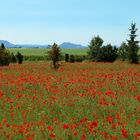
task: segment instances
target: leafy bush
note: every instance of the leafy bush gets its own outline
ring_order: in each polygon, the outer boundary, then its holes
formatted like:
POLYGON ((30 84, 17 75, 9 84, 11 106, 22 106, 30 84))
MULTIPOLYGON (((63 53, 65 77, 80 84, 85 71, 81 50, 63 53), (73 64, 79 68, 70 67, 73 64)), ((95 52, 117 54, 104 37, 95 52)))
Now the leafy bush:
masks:
POLYGON ((23 55, 21 53, 17 52, 16 57, 18 61, 19 64, 22 64, 23 59, 23 55))
POLYGON ((70 57, 69 62, 74 63, 75 61, 75 56, 74 55, 70 55, 70 57))
POLYGON ((65 62, 69 62, 69 54, 66 53, 65 56, 65 62))
POLYGON ((34 56, 30 55, 32 56, 24 56, 23 60, 26 61, 45 61, 47 59, 48 60, 50 59, 46 56, 34 56))
POLYGON ((106 46, 102 46, 103 42, 102 38, 98 37, 100 36, 95 36, 97 37, 94 37, 91 41, 89 45, 88 56, 88 57, 91 61, 100 62, 112 62, 116 60, 117 58, 117 48, 112 46, 111 44, 107 44, 106 46))
POLYGON ((8 66, 10 63, 11 55, 10 57, 10 52, 6 50, 6 49, 3 43, 2 43, 0 47, 0 66, 4 66, 4 65, 8 66))
POLYGON ((17 61, 16 57, 12 52, 11 54, 10 58, 11 56, 10 62, 12 63, 16 63, 17 61))
POLYGON ((118 50, 118 56, 121 60, 122 58, 122 61, 125 61, 127 59, 128 53, 128 45, 124 42, 122 42, 118 50))
POLYGON ((87 58, 85 56, 81 55, 76 55, 75 58, 76 63, 77 62, 81 62, 85 60, 87 58))
POLYGON ((52 65, 54 69, 60 68, 59 67, 59 59, 60 61, 61 52, 59 46, 55 43, 51 46, 51 50, 48 51, 48 56, 52 62, 52 65))
POLYGON ((100 50, 100 54, 99 59, 100 57, 99 61, 104 62, 114 62, 117 58, 118 54, 117 56, 117 48, 112 46, 113 45, 109 44, 105 46, 103 46, 100 50))

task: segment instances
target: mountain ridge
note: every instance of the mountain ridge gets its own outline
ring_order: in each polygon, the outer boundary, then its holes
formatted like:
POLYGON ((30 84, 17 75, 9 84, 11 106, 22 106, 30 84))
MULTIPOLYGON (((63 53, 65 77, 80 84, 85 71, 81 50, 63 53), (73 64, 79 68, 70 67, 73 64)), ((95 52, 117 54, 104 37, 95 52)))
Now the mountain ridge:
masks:
MULTIPOLYGON (((2 44, 4 44, 6 48, 48 48, 51 46, 47 44, 46 45, 34 44, 15 44, 8 42, 10 41, 4 40, 0 40, 0 44, 4 43, 2 44)), ((64 42, 59 45, 61 49, 62 48, 85 48, 87 47, 80 44, 77 44, 69 42, 64 42)))

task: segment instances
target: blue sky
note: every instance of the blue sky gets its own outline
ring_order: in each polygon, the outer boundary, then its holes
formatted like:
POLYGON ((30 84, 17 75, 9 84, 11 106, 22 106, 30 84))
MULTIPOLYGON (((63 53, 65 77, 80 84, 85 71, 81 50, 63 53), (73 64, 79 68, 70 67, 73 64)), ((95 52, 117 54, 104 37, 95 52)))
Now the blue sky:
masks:
POLYGON ((63 42, 71 42, 79 44, 88 45, 92 37, 99 35, 103 38, 104 44, 111 43, 114 45, 119 45, 121 42, 127 40, 130 26, 130 24, 132 21, 136 22, 138 30, 137 35, 138 33, 138 40, 140 40, 140 14, 139 16, 140 10, 140 0, 0 0, 0 6, 1 4, 0 13, 0 40, 7 40, 13 43, 28 44, 32 43, 35 44, 51 44, 55 42, 59 44, 63 42))

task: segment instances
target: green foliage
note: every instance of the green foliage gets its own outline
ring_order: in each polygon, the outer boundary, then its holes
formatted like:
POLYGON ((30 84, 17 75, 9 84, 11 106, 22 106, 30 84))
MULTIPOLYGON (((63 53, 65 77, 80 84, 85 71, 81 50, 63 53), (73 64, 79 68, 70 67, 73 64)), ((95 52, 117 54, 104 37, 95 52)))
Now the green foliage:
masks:
POLYGON ((139 63, 139 58, 138 54, 139 48, 139 41, 135 40, 136 36, 137 38, 136 31, 137 31, 136 24, 135 23, 131 23, 131 28, 129 29, 130 31, 129 37, 130 37, 128 41, 127 39, 128 45, 128 58, 131 64, 132 63, 139 63))
POLYGON ((90 59, 90 60, 95 61, 97 61, 95 62, 99 61, 100 57, 99 59, 100 55, 100 49, 102 46, 103 42, 102 38, 98 37, 100 36, 96 36, 93 38, 92 39, 90 42, 89 47, 88 45, 89 49, 88 51, 88 55, 90 59))
POLYGON ((19 64, 22 64, 23 59, 23 55, 19 52, 17 52, 16 57, 18 61, 19 64))
POLYGON ((38 56, 31 55, 29 56, 24 56, 23 61, 44 61, 49 58, 46 57, 48 56, 40 56, 36 55, 38 56))
POLYGON ((3 43, 2 43, 0 47, 0 66, 4 66, 4 65, 8 66, 10 63, 10 52, 6 50, 6 49, 3 43))
POLYGON ((104 46, 100 49, 99 60, 99 61, 106 62, 114 62, 117 58, 117 48, 116 47, 111 45, 112 44, 107 44, 109 45, 104 46))
POLYGON ((116 60, 117 56, 117 48, 112 46, 113 45, 109 44, 105 46, 102 47, 103 41, 99 36, 95 37, 91 40, 89 47, 88 55, 90 60, 97 62, 112 62, 116 60))
POLYGON ((128 45, 124 42, 122 42, 122 43, 118 50, 118 55, 121 60, 122 58, 122 61, 125 61, 127 59, 128 53, 128 45))
POLYGON ((86 56, 84 55, 75 55, 75 61, 78 62, 83 62, 86 58, 86 56))
POLYGON ((65 55, 65 62, 69 62, 69 54, 67 52, 65 55))
POLYGON ((12 52, 10 58, 11 56, 11 63, 16 63, 17 61, 16 57, 12 52))
POLYGON ((48 51, 48 56, 52 61, 52 65, 54 69, 60 68, 59 67, 59 62, 61 54, 61 52, 59 46, 55 43, 51 46, 51 50, 48 51))
POLYGON ((70 54, 72 55, 66 54, 65 55, 65 62, 71 62, 72 63, 77 62, 81 62, 85 60, 86 58, 86 56, 82 55, 76 55, 70 54))
POLYGON ((74 63, 75 61, 75 56, 74 55, 70 55, 70 57, 69 62, 74 63))

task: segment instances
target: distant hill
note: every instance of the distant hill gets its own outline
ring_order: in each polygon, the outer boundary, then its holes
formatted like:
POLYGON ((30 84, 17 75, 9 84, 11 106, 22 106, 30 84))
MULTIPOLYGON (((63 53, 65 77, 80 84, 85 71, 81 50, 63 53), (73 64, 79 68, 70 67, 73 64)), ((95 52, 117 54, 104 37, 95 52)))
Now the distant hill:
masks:
POLYGON ((0 40, 0 44, 4 43, 2 44, 4 44, 6 48, 13 48, 17 45, 15 45, 5 40, 0 40))
POLYGON ((80 44, 76 44, 68 42, 65 42, 59 45, 61 49, 62 48, 85 48, 87 46, 83 46, 80 44))
POLYGON ((13 44, 5 40, 0 40, 0 44, 4 43, 2 44, 4 44, 6 48, 48 48, 48 45, 44 45, 32 44, 13 44))
MULTIPOLYGON (((6 48, 49 48, 50 46, 51 45, 47 45, 46 43, 46 45, 32 44, 13 44, 5 40, 0 40, 0 44, 4 43, 2 44, 4 44, 6 48)), ((83 46, 79 44, 76 44, 68 42, 65 42, 59 45, 61 49, 62 48, 84 48, 87 46, 83 46)))

